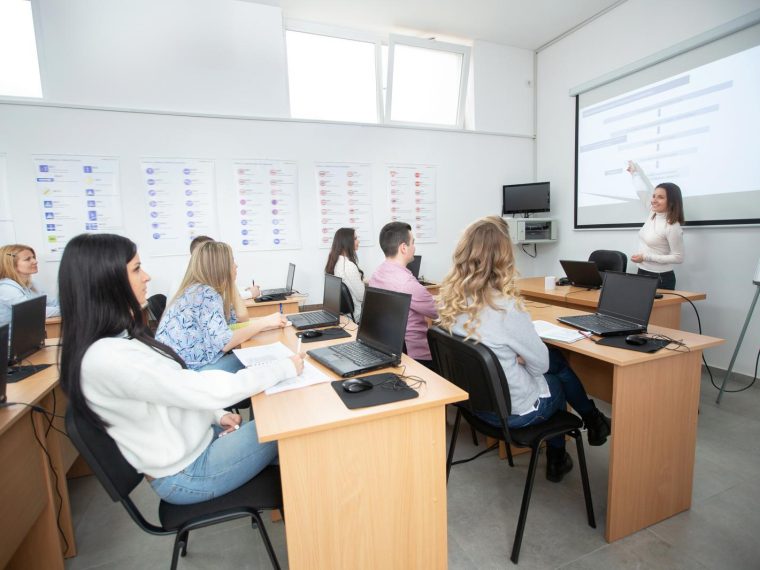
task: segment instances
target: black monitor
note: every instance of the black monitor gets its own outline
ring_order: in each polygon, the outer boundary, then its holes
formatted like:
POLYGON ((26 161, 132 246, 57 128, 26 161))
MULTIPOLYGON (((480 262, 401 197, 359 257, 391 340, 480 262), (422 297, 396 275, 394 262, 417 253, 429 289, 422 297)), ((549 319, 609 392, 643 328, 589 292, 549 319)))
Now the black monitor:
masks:
POLYGON ((289 295, 293 290, 294 277, 295 269, 295 264, 289 263, 288 271, 285 289, 289 295))
POLYGON ((9 364, 17 364, 44 346, 45 340, 46 296, 42 295, 22 302, 11 305, 10 352, 7 360, 9 364))
POLYGON ((411 299, 411 295, 367 286, 364 300, 361 321, 357 335, 357 340, 385 353, 398 355, 402 353, 411 299))
POLYGON ((411 271, 415 278, 419 278, 419 275, 421 263, 421 255, 415 255, 413 260, 406 266, 411 271))
POLYGON ((333 275, 325 273, 325 276, 323 302, 323 306, 326 311, 337 316, 340 315, 342 284, 342 279, 333 275))
POLYGON ((503 203, 502 214, 526 214, 550 211, 550 182, 538 182, 525 184, 503 185, 503 203))
POLYGON ((9 331, 9 324, 0 326, 0 404, 4 403, 7 399, 6 392, 8 369, 9 331))

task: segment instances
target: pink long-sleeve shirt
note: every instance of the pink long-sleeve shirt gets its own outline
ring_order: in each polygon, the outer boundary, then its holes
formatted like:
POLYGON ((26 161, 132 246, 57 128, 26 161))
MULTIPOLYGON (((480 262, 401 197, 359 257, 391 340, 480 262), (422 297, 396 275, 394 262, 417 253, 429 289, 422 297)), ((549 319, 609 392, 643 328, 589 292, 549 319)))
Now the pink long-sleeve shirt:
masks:
POLYGON ((409 269, 387 259, 376 269, 369 282, 370 286, 413 295, 408 318, 405 340, 408 356, 418 360, 431 360, 431 355, 426 337, 428 328, 425 317, 434 319, 438 317, 434 299, 427 289, 418 282, 409 269))

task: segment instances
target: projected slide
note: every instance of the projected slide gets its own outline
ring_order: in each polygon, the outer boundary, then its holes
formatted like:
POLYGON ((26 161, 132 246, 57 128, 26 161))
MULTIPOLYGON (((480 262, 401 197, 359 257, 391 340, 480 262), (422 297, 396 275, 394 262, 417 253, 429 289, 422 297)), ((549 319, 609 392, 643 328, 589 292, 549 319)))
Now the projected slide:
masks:
POLYGON ((584 95, 579 102, 578 117, 577 226, 641 224, 647 212, 636 194, 626 167, 628 160, 637 162, 655 185, 667 181, 677 183, 682 189, 687 223, 743 223, 760 219, 760 45, 601 102, 584 105, 584 95))

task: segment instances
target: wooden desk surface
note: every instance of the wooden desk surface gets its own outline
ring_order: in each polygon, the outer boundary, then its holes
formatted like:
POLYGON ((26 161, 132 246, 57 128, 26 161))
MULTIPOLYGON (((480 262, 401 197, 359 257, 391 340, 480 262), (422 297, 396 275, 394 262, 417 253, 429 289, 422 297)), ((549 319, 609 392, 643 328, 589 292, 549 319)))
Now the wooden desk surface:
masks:
MULTIPOLYGON (((349 410, 335 393, 329 382, 268 396, 262 393, 253 397, 253 404, 260 441, 271 441, 363 422, 370 418, 380 418, 404 413, 410 410, 434 407, 467 399, 468 394, 404 354, 402 359, 405 374, 419 376, 427 382, 420 391, 419 397, 387 405, 349 410)), ((265 332, 248 341, 244 346, 255 346, 279 341, 295 351, 298 342, 293 327, 265 332)), ((350 340, 350 338, 302 344, 302 352, 350 340)), ((307 356, 309 362, 332 378, 339 379, 337 375, 307 356)), ((355 325, 351 324, 347 329, 355 337, 355 325)), ((385 369, 399 374, 403 367, 385 369)), ((374 374, 380 371, 374 371, 367 374, 374 374)))

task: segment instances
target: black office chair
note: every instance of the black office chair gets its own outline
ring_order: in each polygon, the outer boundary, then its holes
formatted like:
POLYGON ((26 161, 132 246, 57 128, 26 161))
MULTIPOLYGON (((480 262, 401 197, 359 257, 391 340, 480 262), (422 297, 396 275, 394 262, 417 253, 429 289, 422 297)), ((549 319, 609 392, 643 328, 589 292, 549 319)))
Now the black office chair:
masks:
POLYGON ((160 501, 158 513, 161 526, 154 525, 145 519, 129 496, 143 478, 126 460, 111 437, 101 428, 69 406, 65 421, 68 435, 77 449, 85 459, 114 502, 120 502, 141 529, 153 535, 176 535, 173 548, 171 570, 176 570, 179 556, 187 555, 189 531, 243 517, 251 517, 253 525, 258 528, 274 569, 280 568, 277 558, 259 513, 263 510, 281 509, 283 504, 279 468, 275 466, 269 466, 243 486, 225 495, 205 502, 188 505, 176 505, 160 501))
POLYGON ((558 411, 547 422, 522 428, 508 428, 507 421, 511 408, 507 379, 497 358, 489 347, 446 332, 438 327, 429 329, 427 334, 432 355, 440 370, 441 375, 469 393, 469 400, 455 404, 457 413, 447 457, 447 482, 451 468, 460 422, 462 416, 480 432, 495 439, 505 441, 509 465, 514 466, 510 445, 531 448, 531 455, 511 557, 512 562, 517 564, 536 472, 540 444, 546 440, 558 435, 568 435, 575 438, 589 526, 596 528, 585 457, 580 429, 583 423, 580 418, 564 410, 558 411), (476 416, 474 410, 495 412, 501 419, 501 427, 495 427, 476 416))
POLYGON ((160 322, 161 318, 166 307, 167 301, 167 297, 162 294, 155 294, 147 299, 148 307, 150 314, 156 322, 156 323, 160 322))
POLYGON ((349 316, 351 320, 355 322, 354 313, 355 308, 353 300, 350 291, 345 283, 341 281, 341 297, 340 310, 342 314, 349 316))
POLYGON ((627 257, 625 253, 614 250, 594 250, 589 257, 589 261, 595 262, 599 271, 602 272, 607 271, 626 272, 627 264, 627 257))

